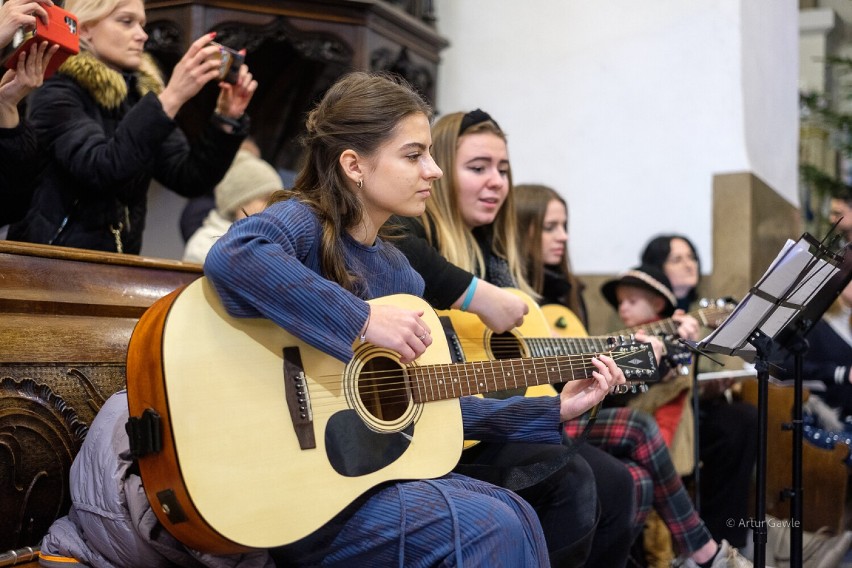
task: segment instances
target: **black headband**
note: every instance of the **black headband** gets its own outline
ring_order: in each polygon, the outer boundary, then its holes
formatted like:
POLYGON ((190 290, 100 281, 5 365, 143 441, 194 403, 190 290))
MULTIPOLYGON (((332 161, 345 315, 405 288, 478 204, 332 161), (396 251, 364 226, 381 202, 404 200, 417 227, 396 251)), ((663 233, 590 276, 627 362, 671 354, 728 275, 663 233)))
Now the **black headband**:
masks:
POLYGON ((500 128, 496 121, 487 113, 478 108, 465 114, 462 119, 458 135, 463 134, 467 129, 473 126, 490 120, 499 130, 500 128))

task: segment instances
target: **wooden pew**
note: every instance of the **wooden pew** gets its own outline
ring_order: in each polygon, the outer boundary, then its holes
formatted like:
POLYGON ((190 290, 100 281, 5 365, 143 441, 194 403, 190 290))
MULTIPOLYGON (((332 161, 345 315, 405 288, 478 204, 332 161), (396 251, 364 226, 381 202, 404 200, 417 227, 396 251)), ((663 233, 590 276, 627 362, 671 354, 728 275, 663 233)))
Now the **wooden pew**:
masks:
MULTIPOLYGON (((824 526, 838 533, 845 530, 844 515, 847 491, 848 468, 844 461, 850 449, 843 444, 838 444, 832 449, 821 448, 803 440, 802 455, 802 510, 802 526, 804 531, 815 531, 824 526)), ((784 490, 792 488, 792 431, 781 427, 791 422, 794 394, 792 386, 768 385, 766 512, 779 519, 790 519, 790 499, 783 495, 784 490)), ((742 394, 745 401, 757 406, 757 379, 750 379, 743 382, 742 394)), ((802 395, 806 401, 808 394, 806 390, 802 395)))
POLYGON ((126 349, 132 330, 141 314, 157 299, 201 276, 201 266, 171 261, 66 248, 0 241, 0 513, 0 552, 37 545, 52 522, 67 511, 70 504, 68 477, 70 466, 98 409, 110 395, 124 387, 126 349))

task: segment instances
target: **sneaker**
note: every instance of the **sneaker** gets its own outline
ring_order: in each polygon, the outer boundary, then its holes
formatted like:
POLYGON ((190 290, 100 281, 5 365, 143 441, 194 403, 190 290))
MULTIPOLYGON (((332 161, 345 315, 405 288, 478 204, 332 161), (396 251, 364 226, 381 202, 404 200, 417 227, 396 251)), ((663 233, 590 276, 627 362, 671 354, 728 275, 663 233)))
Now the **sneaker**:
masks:
MULTIPOLYGON (((852 532, 846 531, 839 535, 829 538, 820 549, 810 550, 803 543, 803 559, 816 560, 816 568, 836 568, 839 566, 852 545, 852 532)), ((807 560, 804 566, 809 566, 807 560)))
POLYGON ((738 550, 730 545, 727 541, 723 539, 720 545, 720 549, 717 554, 710 568, 753 568, 753 563, 740 554, 738 550))
MULTIPOLYGON (((824 527, 815 532, 803 531, 802 540, 802 564, 804 568, 838 568, 847 552, 852 544, 852 532, 847 531, 835 536, 826 528, 824 527)), ((771 553, 774 564, 777 568, 790 568, 790 529, 771 517, 767 517, 768 523, 767 559, 771 553)))
MULTIPOLYGON (((725 539, 719 545, 719 549, 711 565, 711 568, 753 568, 753 563, 739 553, 737 549, 731 546, 725 539)), ((688 557, 687 559, 678 561, 672 564, 672 567, 696 568, 700 568, 698 563, 688 557)))

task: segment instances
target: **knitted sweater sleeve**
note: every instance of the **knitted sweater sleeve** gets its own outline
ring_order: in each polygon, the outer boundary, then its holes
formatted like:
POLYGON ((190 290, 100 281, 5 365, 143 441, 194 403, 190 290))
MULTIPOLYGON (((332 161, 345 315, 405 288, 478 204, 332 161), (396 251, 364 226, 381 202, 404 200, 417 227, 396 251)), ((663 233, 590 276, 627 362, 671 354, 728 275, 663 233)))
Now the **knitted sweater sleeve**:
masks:
POLYGON ((204 265, 205 273, 219 294, 227 311, 234 317, 266 317, 299 339, 342 361, 348 361, 353 357, 352 344, 368 317, 369 307, 366 302, 320 274, 318 236, 320 232, 319 222, 306 206, 292 200, 274 205, 263 212, 237 222, 212 246, 204 265))
POLYGON ((516 396, 505 399, 462 397, 461 404, 465 438, 498 442, 515 442, 559 444, 561 440, 560 421, 560 406, 558 397, 528 397, 516 396))

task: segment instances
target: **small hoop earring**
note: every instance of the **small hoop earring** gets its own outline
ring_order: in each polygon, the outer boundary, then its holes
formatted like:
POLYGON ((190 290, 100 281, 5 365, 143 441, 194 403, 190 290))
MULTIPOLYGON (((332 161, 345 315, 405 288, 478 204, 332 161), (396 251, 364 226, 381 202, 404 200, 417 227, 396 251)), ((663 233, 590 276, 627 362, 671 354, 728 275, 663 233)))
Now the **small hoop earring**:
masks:
POLYGON ((363 179, 359 179, 356 184, 359 190, 363 188, 363 179))

